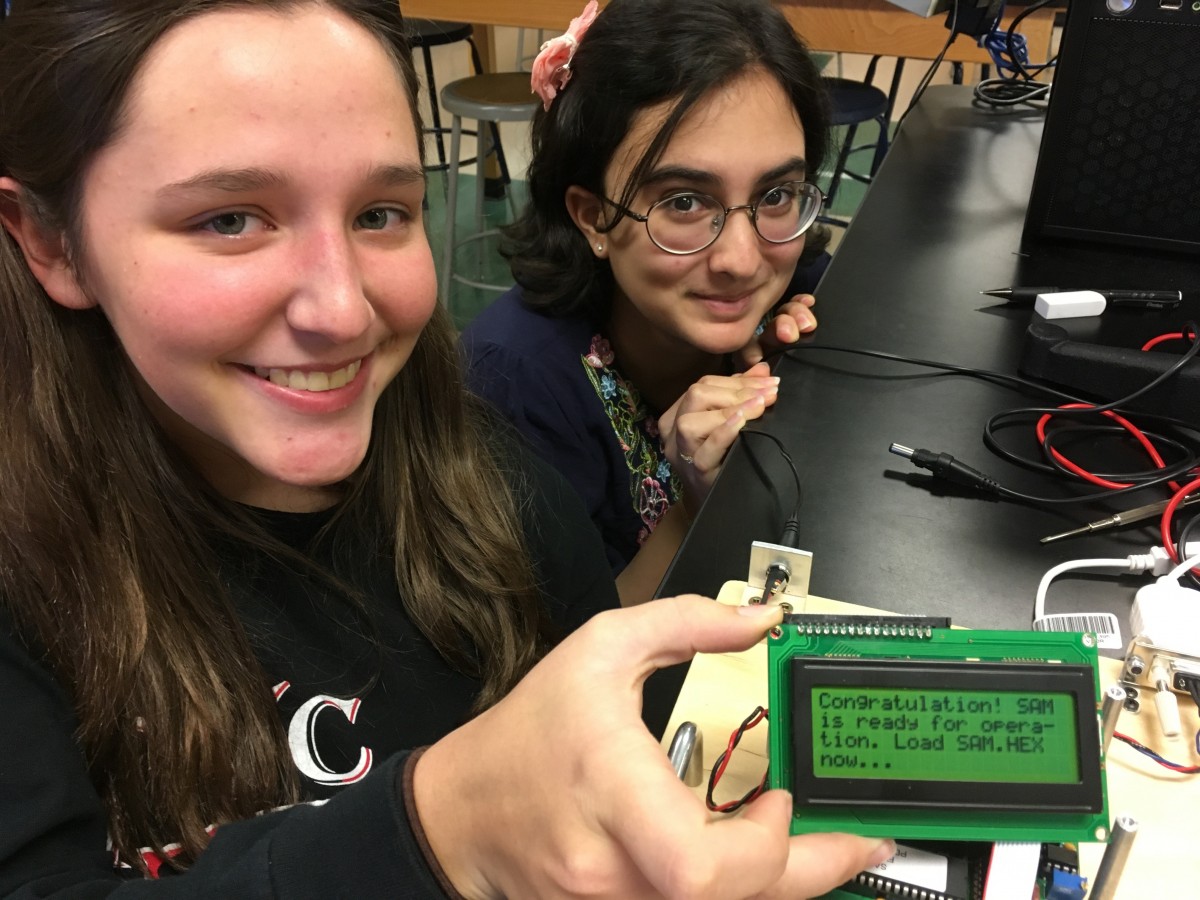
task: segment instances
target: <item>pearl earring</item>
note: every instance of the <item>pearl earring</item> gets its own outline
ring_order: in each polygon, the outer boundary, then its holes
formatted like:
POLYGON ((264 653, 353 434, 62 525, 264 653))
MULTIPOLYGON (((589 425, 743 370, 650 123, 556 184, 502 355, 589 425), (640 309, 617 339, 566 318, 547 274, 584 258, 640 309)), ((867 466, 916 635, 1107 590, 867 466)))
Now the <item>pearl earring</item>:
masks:
POLYGON ((596 246, 596 250, 602 252, 604 248, 604 244, 597 244, 596 246))

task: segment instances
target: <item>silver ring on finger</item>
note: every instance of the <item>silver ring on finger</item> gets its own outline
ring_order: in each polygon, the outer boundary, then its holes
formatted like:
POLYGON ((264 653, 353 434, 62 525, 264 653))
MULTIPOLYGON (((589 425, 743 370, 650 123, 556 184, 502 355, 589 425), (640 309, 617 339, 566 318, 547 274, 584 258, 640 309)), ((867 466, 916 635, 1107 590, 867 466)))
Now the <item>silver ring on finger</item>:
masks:
POLYGON ((681 452, 679 455, 680 460, 685 463, 689 465, 694 465, 694 457, 681 452))

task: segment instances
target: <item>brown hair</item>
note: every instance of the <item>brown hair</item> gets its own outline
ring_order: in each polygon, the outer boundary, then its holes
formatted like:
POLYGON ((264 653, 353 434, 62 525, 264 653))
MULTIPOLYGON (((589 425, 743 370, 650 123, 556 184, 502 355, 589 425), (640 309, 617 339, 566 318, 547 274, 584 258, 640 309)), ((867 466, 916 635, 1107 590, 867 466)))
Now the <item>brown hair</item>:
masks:
MULTIPOLYGON (((6 232, 0 239, 0 390, 4 435, 0 455, 0 600, 31 650, 45 661, 74 701, 81 745, 96 788, 109 809, 111 838, 124 859, 139 865, 138 847, 183 841, 183 866, 205 846, 205 825, 235 820, 296 799, 296 779, 272 697, 219 573, 213 539, 249 542, 286 556, 290 551, 254 527, 252 518, 212 490, 169 442, 140 397, 117 338, 100 310, 71 311, 51 301, 30 272, 17 245, 6 232)), ((507 480, 462 389, 452 327, 440 308, 419 339, 411 359, 377 404, 368 458, 347 484, 329 535, 384 532, 395 551, 397 582, 410 616, 453 665, 483 680, 480 709, 502 697, 544 651, 546 626, 507 480)), ((78 242, 82 183, 91 160, 119 132, 126 93, 148 51, 172 26, 217 9, 252 6, 283 12, 318 2, 340 11, 377 37, 397 62, 416 127, 416 80, 396 0, 20 0, 0 26, 0 173, 19 181, 27 212, 64 237, 77 271, 87 250, 78 242)))
MULTIPOLYGON (((627 207, 689 111, 706 96, 748 70, 761 69, 776 79, 792 103, 804 131, 806 160, 811 179, 818 173, 828 149, 830 123, 826 93, 817 65, 782 13, 768 0, 611 0, 588 29, 571 64, 571 80, 547 111, 537 110, 531 132, 532 153, 527 179, 530 200, 519 219, 506 229, 503 250, 528 305, 553 316, 584 316, 602 325, 610 314, 615 283, 609 261, 594 256, 563 200, 568 187, 576 184, 597 195, 604 195, 604 173, 640 110, 670 101, 669 113, 632 169, 617 200, 627 207)), ((819 227, 808 233, 800 265, 816 260, 828 244, 829 234, 819 227)), ((607 225, 611 228, 624 214, 618 213, 607 225)))

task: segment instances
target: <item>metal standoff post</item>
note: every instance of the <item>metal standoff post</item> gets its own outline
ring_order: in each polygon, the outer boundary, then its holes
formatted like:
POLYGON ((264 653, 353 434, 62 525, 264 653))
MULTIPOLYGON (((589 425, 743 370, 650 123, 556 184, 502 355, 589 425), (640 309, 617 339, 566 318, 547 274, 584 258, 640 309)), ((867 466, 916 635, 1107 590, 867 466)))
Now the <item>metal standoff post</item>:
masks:
POLYGON ((700 784, 702 779, 702 769, 703 745, 702 734, 693 722, 683 722, 678 728, 671 742, 668 752, 670 762, 677 776, 689 787, 694 787, 700 784))
POLYGON ((1138 822, 1130 816, 1119 816, 1113 823, 1109 842, 1099 865, 1088 900, 1111 900, 1115 897, 1118 884, 1131 849, 1138 827, 1138 822))
POLYGON ((1112 685, 1106 690, 1103 700, 1101 714, 1102 742, 1102 748, 1106 755, 1127 695, 1126 691, 1119 685, 1112 685))

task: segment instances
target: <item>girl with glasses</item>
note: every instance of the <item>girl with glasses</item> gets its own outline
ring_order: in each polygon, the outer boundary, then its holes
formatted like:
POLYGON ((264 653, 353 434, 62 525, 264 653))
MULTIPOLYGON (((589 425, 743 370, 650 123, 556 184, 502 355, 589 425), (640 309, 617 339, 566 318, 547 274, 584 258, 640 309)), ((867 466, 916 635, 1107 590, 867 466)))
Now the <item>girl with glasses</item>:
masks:
POLYGON ((7 897, 325 898, 738 896, 825 890, 891 847, 848 837, 787 841, 788 799, 769 793, 742 820, 712 823, 639 719, 640 678, 693 652, 748 647, 781 617, 769 610, 751 617, 695 597, 617 611, 611 575, 578 500, 552 469, 528 457, 462 390, 451 329, 440 309, 422 219, 424 180, 412 58, 395 0, 17 0, 0 29, 0 403, 0 704, 0 895, 7 897))
POLYGON ((534 66, 534 87, 545 101, 533 124, 528 208, 508 233, 504 250, 518 285, 478 315, 462 335, 470 387, 493 403, 577 489, 603 537, 624 604, 649 599, 740 429, 774 403, 777 383, 761 360, 765 346, 788 344, 815 327, 811 293, 828 259, 824 230, 810 231, 824 199, 813 181, 826 151, 828 121, 819 72, 786 20, 767 0, 614 0, 597 15, 592 3, 560 47, 552 41, 534 66))

